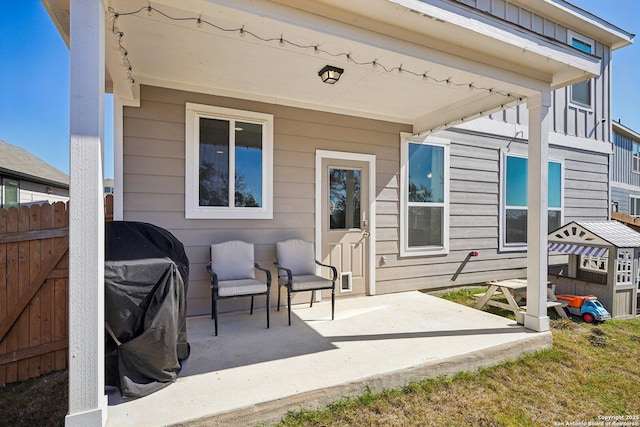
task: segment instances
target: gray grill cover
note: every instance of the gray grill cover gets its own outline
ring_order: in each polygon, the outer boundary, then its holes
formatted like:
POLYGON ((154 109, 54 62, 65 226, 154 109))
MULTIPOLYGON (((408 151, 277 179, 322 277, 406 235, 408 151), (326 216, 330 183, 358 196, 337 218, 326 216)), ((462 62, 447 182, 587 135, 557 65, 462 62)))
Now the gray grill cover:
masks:
POLYGON ((183 360, 189 356, 186 327, 186 295, 188 283, 189 262, 182 244, 169 232, 152 224, 116 221, 106 223, 105 280, 105 320, 107 325, 106 344, 106 384, 118 387, 124 397, 141 397, 161 389, 175 381, 183 360))

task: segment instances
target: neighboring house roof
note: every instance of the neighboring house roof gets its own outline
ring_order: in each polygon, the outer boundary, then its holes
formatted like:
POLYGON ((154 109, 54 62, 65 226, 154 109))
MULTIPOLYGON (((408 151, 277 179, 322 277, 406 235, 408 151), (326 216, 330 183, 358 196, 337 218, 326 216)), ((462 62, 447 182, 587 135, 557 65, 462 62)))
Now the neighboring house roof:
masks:
POLYGON ((22 179, 67 189, 69 188, 69 176, 63 172, 23 149, 0 140, 0 174, 4 174, 9 175, 18 179, 22 179))
POLYGON ((621 122, 612 121, 613 132, 624 136, 628 138, 636 141, 640 141, 640 133, 637 132, 620 123, 621 122))
POLYGON ((595 245, 608 245, 623 248, 640 247, 640 234, 632 229, 621 223, 616 221, 605 221, 593 222, 573 221, 548 235, 548 239, 550 243, 554 242, 561 243, 586 246, 595 245))

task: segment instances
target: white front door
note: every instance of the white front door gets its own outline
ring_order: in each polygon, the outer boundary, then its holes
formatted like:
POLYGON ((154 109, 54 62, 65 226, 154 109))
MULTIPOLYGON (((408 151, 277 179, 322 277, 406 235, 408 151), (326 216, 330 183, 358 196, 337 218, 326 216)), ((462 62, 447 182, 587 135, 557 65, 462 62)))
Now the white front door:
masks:
POLYGON ((373 225, 371 219, 371 188, 371 162, 375 161, 373 157, 360 159, 358 154, 332 152, 331 156, 319 157, 317 164, 321 169, 317 174, 319 195, 318 199, 319 203, 319 248, 322 262, 335 266, 339 272, 336 288, 336 294, 359 294, 372 293, 370 280, 371 254, 371 229, 373 225))

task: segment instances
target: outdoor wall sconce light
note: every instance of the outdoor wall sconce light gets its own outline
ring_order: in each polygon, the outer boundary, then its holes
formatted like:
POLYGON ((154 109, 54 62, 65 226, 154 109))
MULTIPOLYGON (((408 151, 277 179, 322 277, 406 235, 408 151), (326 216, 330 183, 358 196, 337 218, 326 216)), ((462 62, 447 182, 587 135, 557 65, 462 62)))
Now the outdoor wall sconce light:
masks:
POLYGON ((328 65, 325 65, 318 73, 324 83, 330 84, 334 84, 339 80, 341 76, 344 71, 343 69, 328 65))

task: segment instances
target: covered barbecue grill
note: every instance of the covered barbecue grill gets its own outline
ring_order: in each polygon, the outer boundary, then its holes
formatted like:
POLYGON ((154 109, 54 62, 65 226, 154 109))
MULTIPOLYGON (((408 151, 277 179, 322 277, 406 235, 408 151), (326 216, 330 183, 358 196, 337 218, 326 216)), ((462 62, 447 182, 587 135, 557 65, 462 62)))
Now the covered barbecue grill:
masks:
POLYGON ((181 361, 189 356, 186 326, 186 298, 189 270, 189 262, 182 244, 170 232, 154 225, 145 223, 116 221, 106 223, 105 282, 106 363, 106 384, 118 387, 124 397, 141 397, 154 392, 174 382, 181 367, 181 361))

